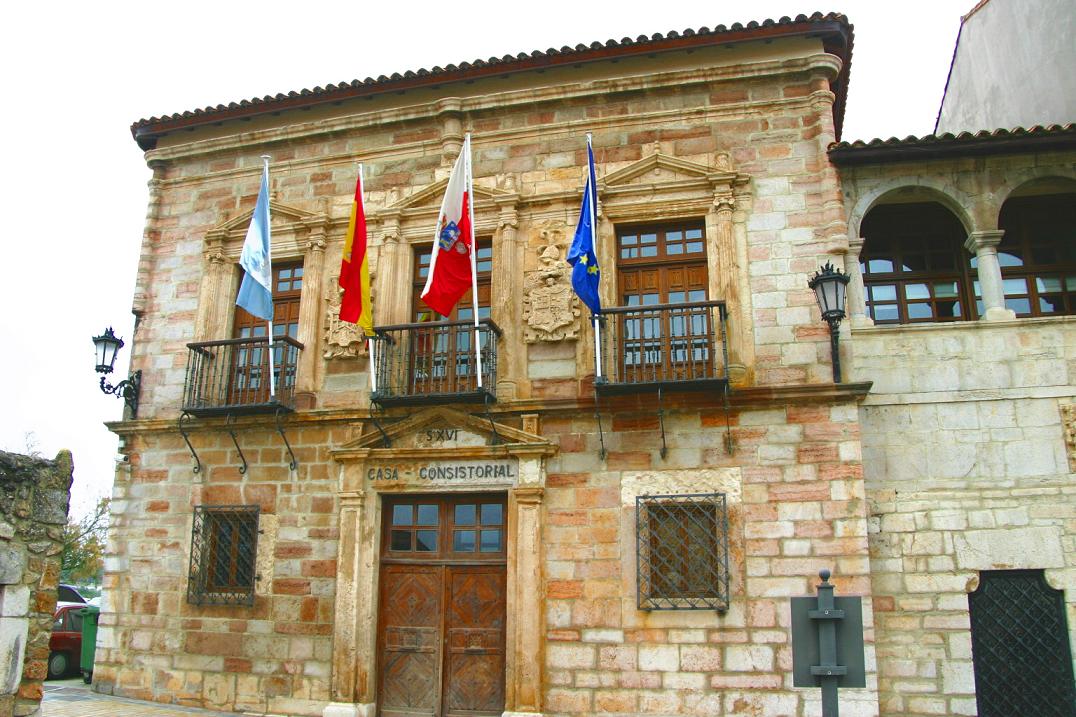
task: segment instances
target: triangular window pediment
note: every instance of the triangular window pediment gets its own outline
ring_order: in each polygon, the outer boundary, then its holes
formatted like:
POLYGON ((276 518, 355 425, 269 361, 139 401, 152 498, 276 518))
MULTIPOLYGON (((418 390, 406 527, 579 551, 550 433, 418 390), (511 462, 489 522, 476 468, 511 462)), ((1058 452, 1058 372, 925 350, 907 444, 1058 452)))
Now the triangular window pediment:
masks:
MULTIPOLYGON (((420 210, 439 209, 448 184, 448 178, 443 178, 421 189, 407 197, 386 207, 382 211, 388 213, 394 213, 406 210, 420 210)), ((500 189, 493 189, 478 185, 474 185, 475 205, 485 202, 515 196, 511 193, 500 189)))
MULTIPOLYGON (((329 220, 325 215, 312 212, 271 200, 270 205, 271 228, 275 231, 285 232, 297 230, 319 220, 329 220)), ((252 219, 254 210, 252 208, 218 225, 206 233, 212 236, 217 236, 225 238, 232 238, 235 234, 245 235, 252 219)))
POLYGON ((396 423, 383 426, 384 434, 375 430, 345 444, 333 452, 340 458, 354 452, 382 449, 386 452, 481 453, 492 451, 504 453, 507 448, 513 452, 535 450, 542 453, 550 453, 555 448, 548 440, 511 426, 494 422, 483 416, 477 416, 443 406, 422 410, 396 423))
POLYGON ((715 174, 727 173, 693 162, 662 154, 655 153, 605 176, 603 184, 608 190, 639 185, 651 185, 677 183, 687 181, 711 181, 715 174))

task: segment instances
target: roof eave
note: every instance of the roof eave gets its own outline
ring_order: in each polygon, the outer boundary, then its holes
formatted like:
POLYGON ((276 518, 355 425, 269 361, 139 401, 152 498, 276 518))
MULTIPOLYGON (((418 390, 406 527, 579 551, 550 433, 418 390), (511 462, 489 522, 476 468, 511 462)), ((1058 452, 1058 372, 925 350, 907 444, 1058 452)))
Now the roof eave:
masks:
POLYGON ((827 16, 823 19, 798 19, 789 23, 754 24, 718 32, 685 32, 655 40, 614 43, 593 43, 584 50, 535 52, 508 62, 467 63, 449 70, 418 71, 377 80, 357 81, 325 89, 319 88, 199 110, 168 117, 137 121, 131 125, 132 136, 143 151, 154 149, 160 138, 176 131, 188 130, 292 110, 305 109, 376 95, 540 70, 666 52, 733 43, 810 36, 821 37, 827 51, 841 57, 843 69, 833 84, 835 97, 834 114, 836 137, 840 138, 848 83, 847 79, 853 39, 852 26, 841 16, 827 16))

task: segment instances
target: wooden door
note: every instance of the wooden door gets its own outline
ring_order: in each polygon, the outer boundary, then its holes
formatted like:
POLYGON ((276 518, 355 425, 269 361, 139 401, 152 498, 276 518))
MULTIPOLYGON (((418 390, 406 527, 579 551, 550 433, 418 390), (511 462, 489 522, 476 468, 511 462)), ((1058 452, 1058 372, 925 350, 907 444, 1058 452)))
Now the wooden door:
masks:
POLYGON ((380 698, 381 714, 387 717, 438 714, 441 654, 442 590, 443 572, 440 566, 385 565, 381 573, 381 609, 382 617, 381 654, 381 687, 380 698))
POLYGON ((382 717, 500 716, 504 710, 506 625, 505 496, 460 494, 451 496, 425 496, 388 499, 384 506, 380 588, 379 653, 379 707, 382 717))
POLYGON ((445 682, 443 694, 444 714, 451 716, 501 714, 505 703, 505 639, 506 575, 504 566, 461 566, 449 568, 447 579, 447 603, 445 627, 445 682))

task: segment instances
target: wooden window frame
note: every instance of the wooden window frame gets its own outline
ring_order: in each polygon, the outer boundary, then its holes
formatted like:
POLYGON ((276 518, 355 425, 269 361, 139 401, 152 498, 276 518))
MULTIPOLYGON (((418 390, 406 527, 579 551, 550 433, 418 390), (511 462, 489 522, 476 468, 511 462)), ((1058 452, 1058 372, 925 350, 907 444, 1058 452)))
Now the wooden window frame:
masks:
POLYGON ((999 217, 999 228, 1005 232, 997 248, 1006 307, 1014 311, 1018 317, 1050 317, 1076 314, 1076 211, 1076 194, 1052 194, 1009 198, 1003 205, 999 217), (1060 301, 1061 311, 1042 311, 1043 303, 1051 299, 1060 301), (1050 281, 1057 281, 1059 289, 1047 289, 1050 281), (1021 281, 1024 285, 1022 291, 1017 290, 1021 281))
POLYGON ((637 585, 638 606, 640 610, 692 610, 699 609, 725 611, 729 605, 728 523, 726 495, 721 493, 678 495, 649 495, 636 497, 637 585), (700 528, 706 528, 702 521, 712 522, 713 534, 705 541, 698 540, 700 528))
POLYGON ((257 578, 257 551, 260 517, 260 505, 224 505, 218 506, 196 506, 194 510, 187 601, 196 605, 232 604, 253 605, 257 578), (220 550, 225 525, 230 533, 223 571, 219 570, 222 564, 220 550))
POLYGON ((863 220, 862 231, 865 241, 859 260, 864 286, 864 298, 867 314, 877 324, 904 324, 946 322, 974 320, 978 315, 972 292, 976 280, 964 243, 964 229, 957 218, 946 208, 935 202, 920 202, 909 204, 888 204, 872 208, 863 220), (908 239, 889 229, 917 223, 921 226, 916 234, 924 243, 915 247, 907 246, 908 239), (948 246, 928 245, 930 241, 923 232, 926 228, 948 246), (952 294, 938 295, 938 288, 950 283, 956 285, 952 294), (960 307, 961 316, 953 316, 942 313, 951 305, 960 307), (883 307, 896 307, 896 318, 880 313, 883 307), (930 307, 930 316, 915 316, 920 307, 930 307), (922 256, 922 268, 913 268, 916 262, 909 258, 922 256), (925 287, 926 295, 915 294, 909 297, 910 292, 919 290, 920 285, 925 287), (948 266, 934 267, 935 262, 948 262, 948 266), (882 268, 884 263, 890 263, 889 271, 882 268))
POLYGON ((502 492, 484 492, 423 495, 384 496, 382 508, 381 558, 383 562, 458 563, 504 563, 507 559, 507 494, 502 492), (413 515, 413 522, 405 524, 394 524, 394 511, 397 506, 416 506, 421 505, 437 506, 438 524, 419 524, 416 510, 413 515), (476 531, 475 551, 458 551, 454 549, 453 537, 456 531, 476 531), (500 530, 499 550, 494 551, 480 551, 480 532, 483 528, 487 530, 500 530), (473 524, 455 523, 456 505, 476 504, 478 522, 473 524), (436 531, 436 549, 431 551, 416 549, 419 530, 436 531), (481 505, 500 505, 501 519, 500 524, 482 521, 481 505), (393 550, 393 531, 410 532, 410 550, 393 550))

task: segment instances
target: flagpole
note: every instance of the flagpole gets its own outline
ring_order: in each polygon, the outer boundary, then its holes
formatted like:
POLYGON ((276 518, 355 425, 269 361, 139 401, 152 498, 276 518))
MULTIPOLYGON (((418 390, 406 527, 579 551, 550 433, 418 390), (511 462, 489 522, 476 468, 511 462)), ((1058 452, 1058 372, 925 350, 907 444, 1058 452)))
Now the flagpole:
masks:
MULTIPOLYGON (((586 133, 588 156, 588 175, 586 184, 588 210, 590 218, 591 246, 596 257, 597 246, 595 205, 596 189, 596 178, 593 168, 592 133, 586 133)), ((595 357, 596 379, 602 379, 601 358, 601 342, 600 319, 596 313, 592 317, 595 339, 595 357)))
POLYGON ((476 257, 478 247, 475 239, 473 178, 472 174, 470 132, 465 134, 464 149, 466 153, 465 164, 465 173, 467 184, 469 222, 471 237, 471 250, 470 255, 472 286, 472 304, 474 324, 474 338, 477 376, 477 389, 483 389, 483 374, 480 345, 480 322, 478 309, 476 257))
MULTIPOLYGON (((376 366, 376 344, 375 337, 371 336, 367 336, 368 351, 369 359, 369 371, 371 390, 372 394, 377 392, 376 366)), ((362 162, 358 162, 359 197, 365 211, 364 167, 362 162)), ((364 308, 372 312, 372 306, 364 308)))
MULTIPOLYGON (((268 331, 268 355, 269 371, 270 393, 270 402, 275 401, 275 373, 273 343, 273 325, 272 318, 267 319, 268 331)), ((270 155, 260 155, 264 163, 263 169, 268 183, 269 164, 271 157, 270 155)), ((269 265, 270 265, 270 295, 271 297, 273 277, 272 272, 271 249, 270 247, 269 265)), ((269 213, 268 198, 267 196, 267 214, 269 213)))

